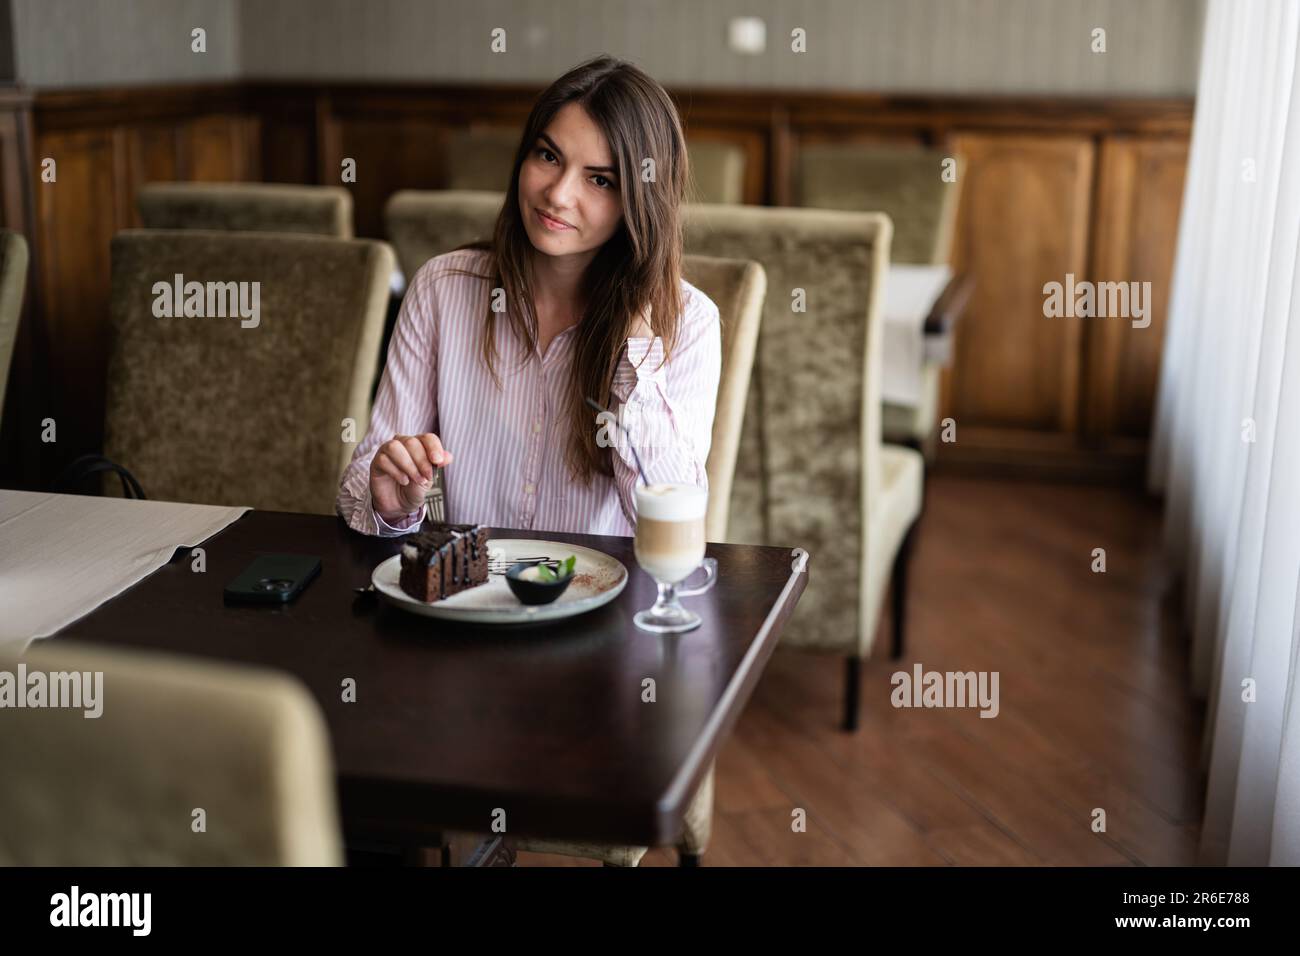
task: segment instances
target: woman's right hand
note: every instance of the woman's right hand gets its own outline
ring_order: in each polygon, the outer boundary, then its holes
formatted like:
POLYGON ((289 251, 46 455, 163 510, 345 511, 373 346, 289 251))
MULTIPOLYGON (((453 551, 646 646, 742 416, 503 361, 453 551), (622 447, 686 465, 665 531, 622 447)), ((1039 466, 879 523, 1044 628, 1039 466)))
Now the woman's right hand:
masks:
POLYGON ((444 449, 437 434, 425 433, 417 436, 398 435, 379 446, 372 460, 369 475, 370 492, 374 510, 386 521, 393 519, 399 520, 423 507, 426 495, 431 486, 434 467, 444 467, 453 460, 452 455, 444 449))

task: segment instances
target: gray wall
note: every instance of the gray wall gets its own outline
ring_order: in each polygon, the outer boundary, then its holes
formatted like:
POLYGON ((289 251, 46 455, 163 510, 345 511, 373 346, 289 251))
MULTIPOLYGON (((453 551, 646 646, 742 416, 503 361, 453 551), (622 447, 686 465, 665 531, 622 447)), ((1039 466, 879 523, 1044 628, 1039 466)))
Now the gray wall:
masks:
POLYGON ((241 23, 244 72, 253 77, 333 76, 362 78, 548 82, 572 65, 601 51, 631 59, 667 86, 773 87, 969 93, 1195 94, 1203 0, 701 0, 364 0, 266 0, 246 3, 241 23), (726 44, 728 20, 739 15, 761 16, 767 23, 768 50, 758 57, 731 53, 726 44), (495 26, 507 29, 508 53, 491 54, 488 35, 495 26), (789 32, 798 25, 807 31, 808 53, 791 54, 789 32), (1107 53, 1090 52, 1090 30, 1098 25, 1107 29, 1107 53))
POLYGON ((17 75, 21 81, 39 87, 246 77, 545 83, 582 60, 603 51, 632 60, 669 87, 802 88, 910 92, 1106 95, 1194 95, 1205 0, 381 0, 12 0, 17 75), (757 56, 735 54, 726 47, 727 21, 739 15, 758 16, 767 21, 767 52, 757 56), (189 29, 206 25, 210 51, 203 57, 189 52, 189 29), (808 53, 792 54, 788 36, 796 25, 807 31, 808 53), (488 49, 491 29, 507 30, 508 52, 496 55, 488 49), (1107 53, 1090 52, 1090 32, 1099 25, 1107 30, 1107 53))
POLYGON ((15 65, 18 82, 35 87, 75 87, 228 80, 239 77, 239 0, 10 0, 15 65), (197 26, 206 29, 206 53, 191 53, 191 30, 197 26))

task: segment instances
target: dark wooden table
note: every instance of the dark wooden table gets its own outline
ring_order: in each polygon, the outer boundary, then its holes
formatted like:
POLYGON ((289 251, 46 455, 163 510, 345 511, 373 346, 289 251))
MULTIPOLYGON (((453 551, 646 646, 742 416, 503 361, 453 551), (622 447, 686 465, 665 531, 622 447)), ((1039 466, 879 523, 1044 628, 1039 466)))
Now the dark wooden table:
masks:
POLYGON ((186 547, 167 565, 53 638, 161 649, 282 669, 300 677, 323 708, 331 735, 345 831, 350 839, 436 847, 445 830, 491 834, 494 810, 504 809, 506 833, 654 846, 674 844, 681 833, 684 808, 746 703, 807 582, 788 548, 709 544, 707 550, 719 563, 719 582, 703 596, 683 600, 705 619, 701 628, 681 635, 655 635, 634 627, 632 614, 653 604, 656 585, 635 563, 631 538, 492 529, 493 536, 563 540, 604 551, 627 565, 631 578, 620 597, 594 612, 549 624, 496 627, 468 625, 415 616, 352 589, 369 583, 372 568, 399 549, 396 540, 357 535, 335 517, 252 510, 205 543, 206 572, 195 572, 186 547), (222 588, 258 554, 289 551, 321 556, 322 572, 294 604, 275 608, 224 605, 222 588), (356 702, 343 702, 342 686, 347 677, 356 681, 356 702), (654 678, 656 702, 642 702, 644 679, 654 678))

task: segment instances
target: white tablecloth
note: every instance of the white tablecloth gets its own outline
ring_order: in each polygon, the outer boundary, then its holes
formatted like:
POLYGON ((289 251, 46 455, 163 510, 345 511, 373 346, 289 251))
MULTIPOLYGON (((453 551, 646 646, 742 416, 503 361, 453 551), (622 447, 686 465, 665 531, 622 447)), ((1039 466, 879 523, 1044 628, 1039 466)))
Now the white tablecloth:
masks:
POLYGON ((943 343, 927 343, 923 325, 934 304, 952 277, 952 271, 948 265, 926 265, 890 264, 884 290, 883 369, 881 388, 882 400, 902 405, 915 406, 921 403, 922 367, 926 361, 944 355, 943 343))
POLYGON ((0 490, 0 648, 22 652, 32 639, 48 636, 98 607, 168 562, 178 546, 197 546, 243 515, 248 507, 223 507, 166 502, 0 490))

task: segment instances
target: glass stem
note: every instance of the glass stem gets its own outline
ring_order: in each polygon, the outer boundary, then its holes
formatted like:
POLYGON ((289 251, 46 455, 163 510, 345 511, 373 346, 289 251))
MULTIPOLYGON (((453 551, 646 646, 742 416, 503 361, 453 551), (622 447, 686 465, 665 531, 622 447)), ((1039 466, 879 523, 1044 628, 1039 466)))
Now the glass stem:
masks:
POLYGON ((678 607, 675 584, 667 584, 660 582, 656 582, 658 586, 658 597, 655 606, 655 611, 662 611, 678 607))

